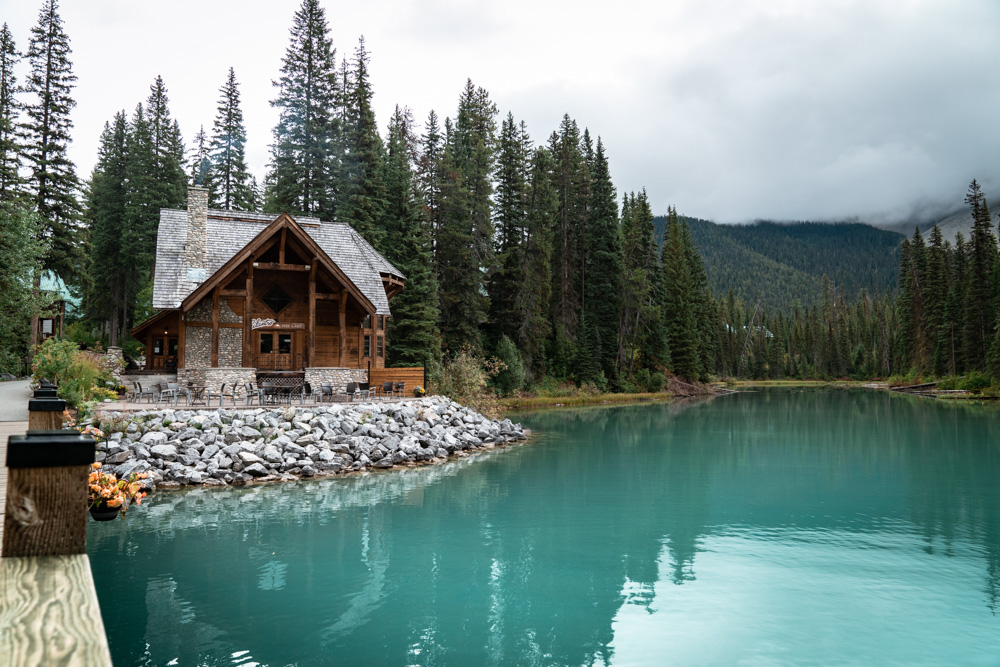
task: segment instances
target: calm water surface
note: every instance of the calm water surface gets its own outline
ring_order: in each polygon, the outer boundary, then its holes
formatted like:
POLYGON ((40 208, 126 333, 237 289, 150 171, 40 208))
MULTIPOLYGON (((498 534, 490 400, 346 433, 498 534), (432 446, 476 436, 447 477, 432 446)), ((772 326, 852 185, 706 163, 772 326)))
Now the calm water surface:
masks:
POLYGON ((123 521, 90 525, 87 543, 115 665, 175 664, 360 665, 972 664, 1000 664, 1000 412, 858 390, 776 390, 728 396, 692 405, 647 405, 534 414, 522 420, 542 435, 528 445, 435 467, 268 487, 157 494, 123 521))

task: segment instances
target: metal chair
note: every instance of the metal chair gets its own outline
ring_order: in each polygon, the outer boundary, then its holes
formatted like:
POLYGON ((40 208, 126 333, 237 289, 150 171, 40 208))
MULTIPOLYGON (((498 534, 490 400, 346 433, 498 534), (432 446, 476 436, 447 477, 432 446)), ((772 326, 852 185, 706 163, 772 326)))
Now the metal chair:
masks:
POLYGON ((191 398, 189 390, 180 386, 179 383, 167 383, 167 389, 160 392, 160 398, 172 398, 173 400, 174 407, 176 407, 181 396, 184 396, 188 405, 191 403, 191 398))
POLYGON ((316 395, 317 402, 325 402, 328 396, 332 403, 335 397, 335 392, 331 383, 321 383, 319 391, 316 395))
POLYGON ((135 396, 136 402, 141 403, 142 397, 147 395, 148 401, 146 402, 152 403, 154 400, 154 387, 148 387, 144 390, 139 382, 133 382, 136 391, 135 396))
POLYGON ((252 383, 248 382, 244 382, 244 388, 246 395, 246 405, 251 405, 254 399, 259 397, 258 392, 254 391, 252 383))
POLYGON ((382 384, 382 395, 383 399, 389 398, 393 397, 393 382, 387 381, 382 384))
POLYGON ((223 383, 218 394, 219 398, 219 405, 221 408, 224 404, 224 399, 228 397, 233 401, 233 407, 235 407, 237 398, 240 398, 239 393, 239 389, 235 384, 227 393, 226 387, 226 383, 223 383))
POLYGON ((358 387, 358 383, 354 382, 348 382, 346 386, 346 390, 347 402, 351 402, 351 401, 356 399, 360 399, 361 393, 358 387))
POLYGON ((401 398, 405 397, 405 381, 398 381, 394 383, 394 395, 401 398))

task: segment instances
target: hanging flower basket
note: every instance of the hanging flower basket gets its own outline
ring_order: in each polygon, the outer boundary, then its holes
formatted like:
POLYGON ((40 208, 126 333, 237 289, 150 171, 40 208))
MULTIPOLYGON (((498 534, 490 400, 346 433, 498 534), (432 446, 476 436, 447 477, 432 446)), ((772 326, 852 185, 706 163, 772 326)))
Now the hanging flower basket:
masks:
POLYGON ((424 388, 421 386, 418 386, 414 387, 413 392, 414 396, 419 398, 420 397, 424 396, 426 392, 424 388))
POLYGON ((107 521, 114 520, 121 512, 121 507, 110 507, 106 502, 102 502, 97 505, 89 507, 89 511, 92 517, 97 521, 107 521))
POLYGON ((146 495, 139 481, 147 477, 146 473, 132 473, 128 479, 119 480, 115 474, 100 472, 101 463, 95 462, 92 467, 88 482, 88 504, 91 515, 96 521, 105 521, 112 520, 120 514, 124 517, 129 506, 133 504, 139 505, 146 495))

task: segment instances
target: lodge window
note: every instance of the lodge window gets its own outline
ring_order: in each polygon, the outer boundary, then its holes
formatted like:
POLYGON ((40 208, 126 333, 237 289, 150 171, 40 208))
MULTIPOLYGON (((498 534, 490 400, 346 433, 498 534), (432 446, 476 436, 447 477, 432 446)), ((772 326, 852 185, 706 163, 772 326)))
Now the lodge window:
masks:
POLYGON ((384 337, 379 335, 376 339, 376 343, 377 355, 380 358, 384 356, 384 337))
POLYGON ((380 330, 384 330, 384 316, 379 315, 377 319, 377 328, 380 330))
POLYGON ((279 354, 291 354, 291 334, 278 334, 278 350, 279 354))
POLYGON ((273 333, 262 333, 260 336, 260 354, 270 354, 273 350, 273 333))
POLYGON ((371 336, 365 334, 363 344, 363 357, 371 357, 371 336))
POLYGON ((156 338, 153 342, 153 355, 163 355, 163 348, 164 340, 161 338, 156 338))
POLYGON ((372 328, 371 327, 371 316, 367 315, 364 320, 363 323, 363 328, 368 329, 372 328))
POLYGON ((169 338, 167 344, 167 352, 168 356, 176 356, 178 351, 178 339, 174 338, 169 338))

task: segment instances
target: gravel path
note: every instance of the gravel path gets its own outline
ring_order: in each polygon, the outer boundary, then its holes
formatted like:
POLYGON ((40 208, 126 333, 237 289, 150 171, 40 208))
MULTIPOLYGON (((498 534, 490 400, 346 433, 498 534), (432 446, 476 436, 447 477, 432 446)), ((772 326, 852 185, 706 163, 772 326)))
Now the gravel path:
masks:
POLYGON ((19 381, 0 382, 0 422, 17 421, 28 421, 28 400, 30 396, 29 381, 25 380, 17 380, 19 381))

